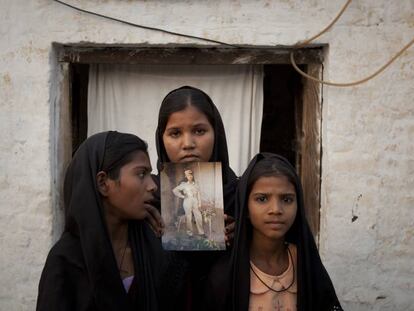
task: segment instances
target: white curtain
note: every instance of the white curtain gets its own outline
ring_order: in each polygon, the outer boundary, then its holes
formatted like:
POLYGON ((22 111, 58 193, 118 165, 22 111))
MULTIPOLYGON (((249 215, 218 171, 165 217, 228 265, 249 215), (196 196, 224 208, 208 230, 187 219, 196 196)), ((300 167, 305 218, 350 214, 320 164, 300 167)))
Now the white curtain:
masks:
POLYGON ((259 150, 263 103, 263 71, 261 66, 249 65, 117 65, 99 64, 90 66, 88 93, 88 136, 101 131, 110 130, 116 130, 135 134, 148 142, 151 161, 154 169, 157 158, 155 144, 155 132, 160 104, 166 94, 177 87, 188 85, 200 88, 208 94, 216 105, 222 117, 226 132, 229 151, 230 165, 239 176, 246 167, 249 161, 259 150))

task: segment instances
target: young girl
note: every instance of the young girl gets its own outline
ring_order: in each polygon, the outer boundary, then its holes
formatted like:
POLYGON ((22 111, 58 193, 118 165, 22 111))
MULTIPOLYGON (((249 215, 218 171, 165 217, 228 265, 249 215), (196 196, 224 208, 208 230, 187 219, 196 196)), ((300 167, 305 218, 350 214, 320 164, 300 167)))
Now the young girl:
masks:
POLYGON ((285 158, 276 155, 263 153, 254 158, 240 180, 236 200, 236 230, 234 244, 231 254, 221 259, 213 268, 209 276, 205 302, 206 310, 282 310, 286 311, 305 310, 309 311, 342 310, 329 277, 321 261, 312 235, 306 220, 303 205, 303 194, 300 181, 293 168, 285 158))
POLYGON ((40 280, 37 307, 37 311, 50 310, 158 310, 164 308, 163 304, 174 305, 174 297, 178 297, 186 267, 176 260, 171 253, 167 253, 162 250, 161 243, 145 220, 157 214, 154 205, 154 194, 157 189, 150 174, 151 170, 146 143, 134 135, 115 132, 106 132, 91 136, 77 150, 66 173, 64 186, 65 220, 65 231, 50 251, 40 280))
MULTIPOLYGON (((237 181, 237 177, 229 165, 228 153, 225 132, 221 117, 216 107, 208 95, 199 89, 187 85, 170 92, 164 99, 160 107, 156 137, 158 160, 158 168, 162 169, 162 163, 169 162, 179 163, 196 161, 209 162, 221 162, 222 168, 224 207, 226 222, 226 238, 228 242, 232 240, 234 225, 232 219, 234 208, 234 198, 237 181)), ((187 252, 185 257, 189 260, 191 269, 189 282, 187 286, 187 293, 185 300, 187 310, 199 310, 205 281, 209 270, 219 254, 215 252, 201 252, 195 253, 187 252)))
POLYGON ((234 195, 237 183, 237 177, 229 165, 228 151, 225 132, 221 117, 216 107, 209 96, 199 89, 189 86, 185 86, 174 90, 167 94, 162 103, 159 111, 158 124, 156 132, 156 140, 159 166, 166 162, 170 162, 179 163, 197 161, 208 162, 221 162, 222 167, 224 206, 224 212, 228 215, 233 215, 234 205, 234 195))

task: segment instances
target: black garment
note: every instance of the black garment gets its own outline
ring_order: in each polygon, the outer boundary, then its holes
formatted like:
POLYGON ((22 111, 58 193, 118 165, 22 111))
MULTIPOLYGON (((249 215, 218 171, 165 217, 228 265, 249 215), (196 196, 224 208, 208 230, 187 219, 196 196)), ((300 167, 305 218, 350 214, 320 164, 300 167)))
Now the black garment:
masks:
MULTIPOLYGON (((179 89, 194 89, 203 93, 207 100, 213 113, 214 145, 213 152, 209 162, 221 162, 222 168, 224 213, 230 216, 234 215, 235 192, 236 190, 238 179, 234 172, 229 165, 228 151, 224 126, 219 112, 209 96, 200 90, 189 86, 185 86, 179 89)), ((183 255, 188 261, 190 265, 190 279, 187 285, 186 310, 201 310, 202 297, 208 273, 211 267, 222 254, 224 252, 212 251, 204 251, 202 252, 185 252, 183 255)), ((156 135, 156 143, 158 158, 157 166, 159 171, 162 167, 162 163, 170 162, 164 147, 160 125, 160 112, 156 135)), ((158 190, 155 196, 160 200, 159 183, 160 185, 159 176, 153 176, 158 186, 158 190)))
MULTIPOLYGON (((40 280, 37 307, 37 311, 58 310, 82 311, 87 310, 158 310, 166 300, 177 295, 182 286, 182 277, 185 267, 174 260, 170 255, 163 251, 159 240, 145 222, 137 221, 129 221, 128 232, 134 263, 135 276, 128 295, 123 286, 105 222, 102 200, 97 188, 96 175, 102 168, 106 142, 113 132, 106 132, 93 135, 81 145, 74 156, 65 176, 64 192, 65 212, 65 230, 62 236, 50 251, 40 280), (172 282, 162 282, 167 278, 172 282), (171 271, 175 271, 173 275, 169 275, 171 271)), ((119 155, 123 156, 136 148, 130 136, 122 147, 127 149, 119 155)), ((122 160, 118 158, 112 164, 122 160)))
POLYGON ((293 168, 286 159, 277 155, 266 153, 256 155, 240 180, 237 191, 235 216, 236 220, 236 227, 234 245, 231 253, 221 259, 213 268, 209 276, 207 288, 205 294, 205 310, 248 310, 250 291, 250 256, 249 252, 251 235, 251 225, 247 218, 248 212, 247 202, 248 198, 248 180, 251 173, 256 164, 265 158, 272 158, 282 162, 295 176, 295 186, 297 198, 297 213, 293 224, 286 235, 286 241, 295 244, 297 248, 297 282, 298 286, 297 301, 297 311, 319 311, 342 310, 329 276, 322 263, 313 237, 306 220, 303 204, 303 193, 300 181, 293 168))

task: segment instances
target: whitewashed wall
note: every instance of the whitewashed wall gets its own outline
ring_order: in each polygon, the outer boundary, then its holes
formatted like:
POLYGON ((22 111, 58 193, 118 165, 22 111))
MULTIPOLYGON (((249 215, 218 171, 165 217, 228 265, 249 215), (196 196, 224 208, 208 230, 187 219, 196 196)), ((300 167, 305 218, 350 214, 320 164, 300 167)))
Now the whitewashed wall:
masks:
MULTIPOLYGON (((346 310, 414 310, 414 241, 414 48, 412 48, 379 78, 359 87, 343 89, 325 87, 323 94, 323 135, 321 241, 321 252, 346 310), (353 214, 359 218, 351 223, 353 214)), ((60 73, 51 43, 163 44, 170 43, 203 43, 134 28, 79 13, 48 0, 0 0, 0 280, 0 310, 34 310, 38 281, 47 253, 53 242, 55 187, 53 183, 54 165, 54 106, 61 93, 56 80, 60 73)), ((144 1, 70 1, 82 7, 135 22, 234 43, 260 45, 292 44, 317 32, 333 18, 346 0, 208 1, 162 0, 144 1)), ((325 78, 336 81, 348 81, 364 76, 376 69, 414 36, 414 0, 355 0, 331 32, 316 41, 329 44, 325 67, 325 78)))

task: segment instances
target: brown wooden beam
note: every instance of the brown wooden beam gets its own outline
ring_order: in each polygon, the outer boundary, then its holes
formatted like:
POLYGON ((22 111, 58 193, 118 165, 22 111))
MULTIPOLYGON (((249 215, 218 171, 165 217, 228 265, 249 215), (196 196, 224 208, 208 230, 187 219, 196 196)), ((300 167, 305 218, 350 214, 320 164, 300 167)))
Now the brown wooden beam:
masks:
MULTIPOLYGON (((310 80, 304 79, 301 130, 299 134, 300 142, 300 171, 304 194, 304 202, 307 219, 314 236, 318 238, 320 223, 320 204, 321 176, 320 172, 321 166, 321 99, 321 85, 316 82, 310 80)), ((322 69, 320 65, 307 65, 307 73, 321 79, 322 69)))
MULTIPOLYGON (((184 65, 193 64, 267 64, 286 64, 290 63, 290 53, 293 49, 272 47, 219 48, 215 47, 156 47, 102 46, 61 45, 59 49, 59 61, 62 62, 88 64, 102 63, 111 64, 151 64, 149 65, 174 64, 184 65)), ((322 46, 315 46, 295 51, 295 59, 298 64, 321 64, 323 61, 323 50, 322 46)))

